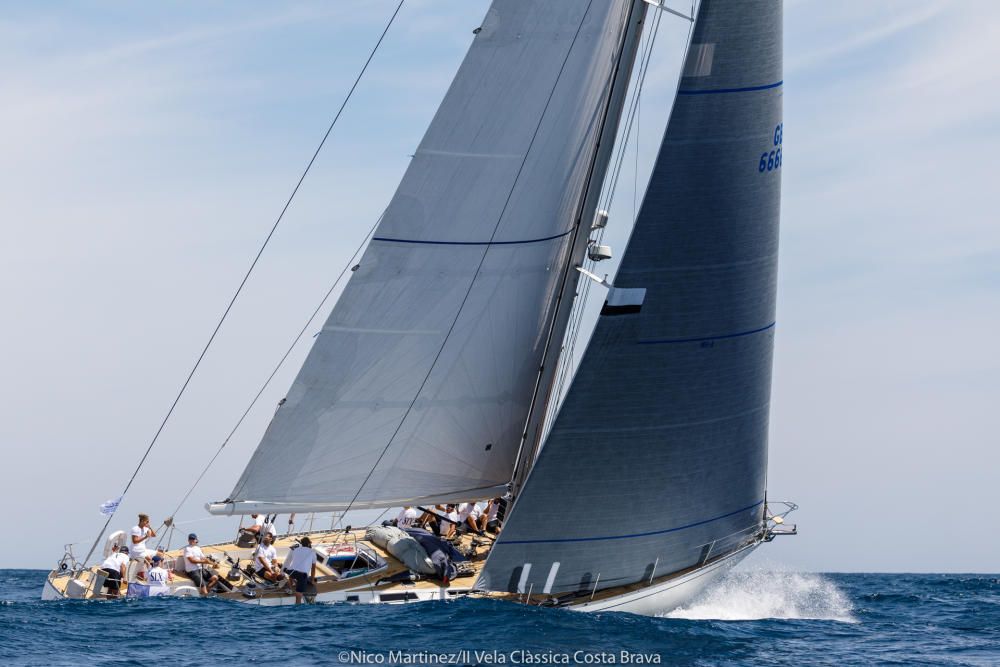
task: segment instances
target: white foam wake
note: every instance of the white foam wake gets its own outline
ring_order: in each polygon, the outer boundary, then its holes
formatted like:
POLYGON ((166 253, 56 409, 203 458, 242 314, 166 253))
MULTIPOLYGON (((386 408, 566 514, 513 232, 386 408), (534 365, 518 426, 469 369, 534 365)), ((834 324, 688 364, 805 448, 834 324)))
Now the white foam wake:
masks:
POLYGON ((694 620, 727 620, 794 619, 828 620, 856 623, 849 599, 832 581, 818 574, 787 572, 738 571, 730 573, 689 604, 664 614, 663 617, 694 620))

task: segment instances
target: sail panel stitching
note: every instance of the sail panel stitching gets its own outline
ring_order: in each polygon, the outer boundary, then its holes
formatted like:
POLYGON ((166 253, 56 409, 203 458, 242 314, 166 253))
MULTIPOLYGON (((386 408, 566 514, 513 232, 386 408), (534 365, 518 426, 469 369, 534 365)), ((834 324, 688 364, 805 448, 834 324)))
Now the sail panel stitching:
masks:
POLYGON ((694 95, 721 94, 751 92, 767 90, 779 87, 783 85, 783 81, 779 81, 774 83, 764 85, 747 87, 718 89, 692 90, 679 90, 677 95, 694 95))
MULTIPOLYGON (((489 253, 489 243, 482 255, 456 314, 423 380, 417 390, 412 401, 386 444, 345 510, 345 515, 355 503, 381 462, 405 423, 433 372, 462 314, 489 253)), ((572 53, 591 9, 594 0, 589 0, 567 50, 541 113, 522 161, 519 167, 493 230, 490 241, 492 243, 499 230, 524 168, 547 114, 555 92, 559 85, 566 65, 572 53)))
POLYGON ((444 241, 428 240, 400 239, 384 237, 373 237, 373 241, 414 244, 445 245, 482 246, 524 244, 529 244, 538 243, 563 238, 572 232, 572 229, 562 233, 546 237, 533 239, 504 241, 444 241))
POLYGON ((661 339, 639 340, 637 344, 671 344, 695 342, 703 342, 727 339, 747 336, 766 331, 775 327, 777 322, 773 322, 763 327, 748 331, 712 336, 677 339, 661 339))

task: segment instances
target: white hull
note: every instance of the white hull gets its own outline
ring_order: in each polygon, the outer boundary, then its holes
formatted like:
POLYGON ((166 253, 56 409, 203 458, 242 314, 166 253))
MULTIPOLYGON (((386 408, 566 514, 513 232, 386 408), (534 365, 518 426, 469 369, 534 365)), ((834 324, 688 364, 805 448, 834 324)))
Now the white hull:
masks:
MULTIPOLYGON (((571 610, 583 612, 615 611, 651 616, 670 611, 693 600, 711 585, 723 577, 756 548, 759 543, 754 543, 722 559, 674 579, 633 592, 591 602, 566 606, 571 610)), ((384 604, 407 604, 416 602, 447 601, 469 595, 470 590, 451 587, 434 590, 407 590, 407 596, 412 598, 387 601, 379 593, 364 589, 323 593, 316 596, 316 602, 331 603, 384 604)), ((277 606, 293 604, 294 600, 290 598, 271 598, 258 600, 240 600, 244 603, 266 606, 277 606)))
POLYGON ((43 589, 41 597, 42 601, 51 601, 67 599, 65 595, 53 586, 51 581, 47 576, 43 589))
MULTIPOLYGON (((435 589, 395 590, 388 592, 374 592, 367 588, 344 591, 335 591, 317 594, 313 600, 317 603, 386 604, 406 604, 418 602, 449 601, 469 594, 470 589, 461 589, 440 587, 435 589), (390 595, 390 599, 383 599, 390 595)), ((240 603, 264 606, 281 606, 294 605, 294 596, 282 596, 259 599, 239 599, 240 603)))
MULTIPOLYGON (((566 604, 565 608, 583 612, 617 611, 645 615, 653 615, 674 609, 691 601, 743 560, 760 542, 754 542, 731 554, 697 569, 637 589, 632 584, 627 591, 616 595, 604 590, 592 600, 582 598, 566 604)), ((376 580, 388 571, 384 566, 369 581, 364 578, 330 585, 320 585, 314 600, 321 603, 377 604, 406 604, 414 602, 448 601, 468 596, 485 595, 471 591, 475 577, 460 579, 446 587, 429 580, 414 583, 380 584, 376 580)), ((45 601, 72 598, 104 598, 88 588, 92 580, 84 577, 80 586, 86 594, 71 595, 73 574, 54 571, 46 580, 41 597, 45 601)), ((248 598, 236 592, 219 596, 233 601, 262 606, 280 606, 294 604, 294 596, 272 592, 248 598)), ((196 595, 198 591, 185 580, 174 581, 170 594, 175 596, 196 595)), ((485 596, 517 602, 527 602, 522 596, 486 593, 485 596)), ((397 564, 391 567, 397 571, 406 569, 397 564)), ((236 553, 233 545, 221 545, 236 553)), ((536 602, 532 599, 529 604, 543 603, 543 597, 536 602)), ((223 551, 220 546, 205 549, 223 551)), ((393 559, 383 552, 386 559, 393 559)))
POLYGON ((720 579, 754 550, 759 543, 754 543, 724 558, 674 579, 636 591, 613 597, 568 607, 576 611, 587 612, 616 611, 652 616, 673 610, 693 600, 712 584, 720 579))

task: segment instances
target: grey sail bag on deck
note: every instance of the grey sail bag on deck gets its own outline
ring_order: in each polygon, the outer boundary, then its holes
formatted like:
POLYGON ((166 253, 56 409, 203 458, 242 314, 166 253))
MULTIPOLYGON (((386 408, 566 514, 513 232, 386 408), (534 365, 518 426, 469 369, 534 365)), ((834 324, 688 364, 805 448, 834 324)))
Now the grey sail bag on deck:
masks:
POLYGON ((415 539, 398 528, 390 526, 369 527, 366 532, 366 539, 385 549, 412 571, 422 574, 431 575, 435 573, 435 567, 424 548, 415 539))

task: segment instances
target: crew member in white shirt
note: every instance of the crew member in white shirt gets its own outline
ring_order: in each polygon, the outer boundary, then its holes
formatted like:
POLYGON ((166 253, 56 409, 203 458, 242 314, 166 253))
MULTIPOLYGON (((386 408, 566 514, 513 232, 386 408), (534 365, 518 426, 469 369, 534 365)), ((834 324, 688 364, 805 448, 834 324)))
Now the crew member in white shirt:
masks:
POLYGON ((460 528, 481 534, 480 519, 483 515, 483 510, 477 503, 463 503, 458 506, 458 516, 460 528))
POLYGON ((502 500, 501 498, 494 498, 489 503, 485 515, 485 530, 495 534, 499 533, 500 527, 498 518, 498 514, 502 500))
POLYGON ((114 599, 120 596, 121 592, 120 588, 121 582, 126 580, 129 560, 128 551, 125 545, 113 547, 110 555, 102 564, 102 568, 106 576, 104 585, 108 590, 106 597, 109 599, 114 599))
POLYGON ((198 537, 194 532, 188 535, 188 544, 183 551, 183 565, 185 573, 194 582, 202 596, 206 596, 219 580, 218 576, 205 566, 214 566, 213 561, 205 557, 201 549, 198 545, 198 537))
POLYGON ((291 582, 294 586, 295 604, 297 605, 302 603, 303 596, 307 591, 310 582, 316 584, 316 554, 312 547, 310 537, 303 537, 300 541, 300 545, 291 551, 285 562, 285 568, 290 574, 291 582))
POLYGON ((419 517, 420 514, 417 509, 411 506, 405 506, 398 515, 396 521, 396 526, 401 529, 413 527, 419 517))
POLYGON ((137 560, 144 561, 147 566, 151 563, 151 557, 155 554, 155 550, 150 548, 147 542, 151 537, 156 537, 156 533, 150 526, 150 520, 148 515, 144 514, 138 514, 138 524, 131 529, 129 548, 129 555, 132 559, 137 560))
POLYGON ((170 595, 170 589, 168 584, 172 579, 171 573, 162 566, 163 557, 158 554, 152 557, 152 567, 147 571, 146 575, 147 581, 150 587, 149 594, 150 597, 170 595))
POLYGON ((417 522, 417 526, 436 533, 439 520, 438 515, 443 513, 445 509, 444 505, 438 504, 431 510, 425 510, 417 522))
POLYGON ((276 535, 276 529, 272 523, 267 521, 267 515, 251 514, 250 526, 244 530, 257 534, 259 542, 260 535, 266 532, 274 536, 276 535))
POLYGON ((445 510, 443 517, 438 519, 438 532, 439 536, 445 539, 451 539, 455 534, 457 526, 459 522, 459 515, 454 504, 447 504, 445 510))
POLYGON ((259 545, 254 553, 254 568, 258 576, 272 582, 276 582, 280 581, 282 577, 281 570, 281 565, 276 556, 276 549, 273 545, 273 539, 270 533, 264 533, 261 545, 259 545))

